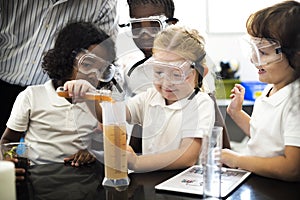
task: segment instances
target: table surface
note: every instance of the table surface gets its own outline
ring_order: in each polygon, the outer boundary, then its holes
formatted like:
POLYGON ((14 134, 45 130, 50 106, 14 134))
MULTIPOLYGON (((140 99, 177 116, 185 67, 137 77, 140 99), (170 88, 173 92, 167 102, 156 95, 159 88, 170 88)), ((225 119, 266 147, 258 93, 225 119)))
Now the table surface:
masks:
MULTIPOLYGON (((97 162, 88 166, 84 166, 76 168, 69 165, 61 164, 40 165, 34 166, 29 169, 29 174, 26 181, 17 183, 17 200, 29 200, 33 199, 37 200, 41 199, 45 200, 50 199, 56 200, 60 199, 69 200, 93 200, 97 199, 110 200, 152 200, 156 199, 185 200, 191 200, 202 199, 202 196, 179 193, 160 191, 155 191, 154 186, 182 171, 183 170, 165 171, 160 171, 144 173, 133 173, 129 174, 130 184, 126 191, 117 191, 114 189, 102 187, 102 182, 104 174, 104 168, 102 164, 97 162)), ((244 182, 225 199, 233 200, 237 200, 241 199, 246 200, 282 200, 286 199, 291 200, 300 200, 300 182, 293 183, 270 179, 251 174, 244 182)))

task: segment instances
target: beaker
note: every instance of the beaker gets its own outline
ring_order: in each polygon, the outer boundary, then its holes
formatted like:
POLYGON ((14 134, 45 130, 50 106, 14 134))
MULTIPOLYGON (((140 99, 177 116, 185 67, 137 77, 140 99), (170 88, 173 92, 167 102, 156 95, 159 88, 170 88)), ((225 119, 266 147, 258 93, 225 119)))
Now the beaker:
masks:
POLYGON ((126 106, 124 101, 116 101, 112 102, 101 102, 102 111, 103 129, 104 153, 105 176, 102 183, 104 186, 113 187, 120 190, 125 190, 129 184, 128 170, 126 148, 127 145, 126 140, 126 106))
POLYGON ((222 165, 220 161, 222 146, 222 141, 223 129, 222 127, 214 126, 211 133, 210 134, 205 136, 205 140, 203 140, 205 149, 203 163, 203 197, 206 198, 212 199, 216 198, 217 199, 221 198, 221 175, 222 165))

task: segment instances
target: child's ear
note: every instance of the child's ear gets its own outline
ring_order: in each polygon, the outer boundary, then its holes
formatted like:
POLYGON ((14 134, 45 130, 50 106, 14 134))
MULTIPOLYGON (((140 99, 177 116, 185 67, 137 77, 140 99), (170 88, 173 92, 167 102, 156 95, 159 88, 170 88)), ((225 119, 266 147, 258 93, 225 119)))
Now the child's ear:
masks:
POLYGON ((78 67, 73 67, 73 71, 70 78, 70 79, 74 80, 72 79, 76 79, 79 69, 78 71, 78 67))
POLYGON ((204 78, 207 74, 209 70, 207 66, 205 65, 203 66, 204 70, 203 72, 203 76, 204 78))

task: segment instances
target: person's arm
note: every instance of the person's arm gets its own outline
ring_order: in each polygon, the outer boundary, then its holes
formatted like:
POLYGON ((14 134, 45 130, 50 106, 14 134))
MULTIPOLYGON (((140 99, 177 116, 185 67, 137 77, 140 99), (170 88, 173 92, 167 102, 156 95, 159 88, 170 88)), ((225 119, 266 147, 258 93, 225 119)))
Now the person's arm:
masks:
POLYGON ((0 143, 3 144, 13 142, 19 142, 22 136, 23 132, 14 131, 14 130, 7 128, 6 128, 1 138, 1 142, 0 143))
POLYGON ((180 147, 178 149, 162 153, 150 155, 143 155, 137 156, 133 151, 129 145, 127 150, 128 162, 128 167, 133 170, 137 172, 144 172, 158 170, 164 170, 181 169, 192 166, 198 161, 201 148, 201 138, 184 138, 181 143, 180 147))
MULTIPOLYGON (((19 142, 21 137, 22 137, 23 132, 14 131, 14 130, 7 128, 6 128, 1 138, 1 142, 0 143, 3 144, 13 142, 19 142)), ((16 178, 17 182, 18 181, 24 180, 25 176, 26 170, 22 168, 15 168, 16 178)), ((8 159, 14 163, 18 163, 18 159, 17 158, 8 159)))
MULTIPOLYGON (((63 85, 64 91, 68 91, 68 96, 73 98, 74 102, 78 101, 82 101, 85 99, 81 98, 85 96, 87 92, 95 92, 96 90, 96 88, 91 85, 88 81, 84 80, 71 80, 73 81, 68 81, 64 83, 64 87, 63 85)), ((92 114, 97 118, 100 123, 102 123, 102 108, 100 105, 100 101, 96 100, 85 100, 92 114)))
POLYGON ((102 5, 99 11, 99 13, 96 13, 97 19, 95 20, 95 24, 100 28, 103 30, 115 40, 117 36, 118 32, 118 29, 119 17, 117 14, 117 0, 103 0, 102 5))
POLYGON ((227 149, 222 150, 221 162, 229 167, 234 168, 239 168, 250 171, 256 174, 267 177, 272 178, 278 179, 286 181, 300 181, 300 148, 292 146, 285 146, 284 156, 280 156, 265 158, 261 157, 249 156, 239 154, 227 149))
POLYGON ((227 112, 234 121, 243 131, 247 136, 250 136, 250 117, 246 112, 242 110, 242 105, 244 100, 245 88, 239 84, 235 84, 234 88, 231 91, 230 99, 231 98, 232 99, 231 102, 227 108, 227 112))
POLYGON ((101 104, 100 106, 101 101, 95 100, 85 100, 88 107, 90 111, 93 115, 94 116, 95 116, 99 123, 100 121, 101 125, 103 121, 102 120, 102 109, 101 104))

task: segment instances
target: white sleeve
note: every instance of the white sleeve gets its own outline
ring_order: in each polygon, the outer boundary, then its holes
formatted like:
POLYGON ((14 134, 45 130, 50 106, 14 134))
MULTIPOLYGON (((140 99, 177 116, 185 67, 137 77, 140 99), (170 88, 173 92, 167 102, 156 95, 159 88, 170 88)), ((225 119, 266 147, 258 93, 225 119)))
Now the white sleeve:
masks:
POLYGON ((27 95, 29 90, 27 89, 26 89, 18 95, 15 101, 12 109, 11 114, 7 122, 7 127, 13 130, 23 132, 21 131, 26 131, 28 128, 31 106, 28 95, 27 95))

